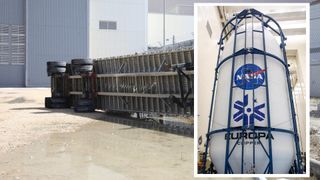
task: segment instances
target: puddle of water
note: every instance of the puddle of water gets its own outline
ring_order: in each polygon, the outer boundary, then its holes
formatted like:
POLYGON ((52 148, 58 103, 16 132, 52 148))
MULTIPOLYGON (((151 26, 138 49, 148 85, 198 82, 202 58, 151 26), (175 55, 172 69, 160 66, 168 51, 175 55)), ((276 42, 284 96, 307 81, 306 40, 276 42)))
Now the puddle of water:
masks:
POLYGON ((186 137, 155 131, 128 126, 109 122, 97 121, 84 126, 74 133, 66 133, 49 135, 32 144, 9 153, 0 155, 0 176, 5 177, 19 177, 29 179, 45 178, 46 179, 127 179, 163 179, 163 177, 170 179, 192 179, 193 175, 193 139, 186 137))

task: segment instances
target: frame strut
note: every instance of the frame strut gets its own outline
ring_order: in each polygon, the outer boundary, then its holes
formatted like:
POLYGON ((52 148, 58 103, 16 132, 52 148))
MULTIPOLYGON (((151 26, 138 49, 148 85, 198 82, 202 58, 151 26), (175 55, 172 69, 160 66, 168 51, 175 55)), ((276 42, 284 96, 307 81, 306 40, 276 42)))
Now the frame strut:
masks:
MULTIPOLYGON (((229 106, 228 119, 228 123, 227 128, 228 126, 227 133, 228 138, 230 134, 231 120, 232 106, 233 84, 234 70, 235 56, 233 56, 232 58, 232 62, 231 79, 230 84, 229 101, 229 106)), ((230 158, 229 152, 230 140, 231 139, 227 138, 226 146, 225 161, 225 166, 224 173, 227 174, 231 172, 232 170, 232 169, 229 163, 229 156, 230 158)), ((236 22, 234 26, 235 27, 234 40, 233 53, 237 52, 236 51, 237 35, 238 22, 237 15, 236 16, 236 22)))

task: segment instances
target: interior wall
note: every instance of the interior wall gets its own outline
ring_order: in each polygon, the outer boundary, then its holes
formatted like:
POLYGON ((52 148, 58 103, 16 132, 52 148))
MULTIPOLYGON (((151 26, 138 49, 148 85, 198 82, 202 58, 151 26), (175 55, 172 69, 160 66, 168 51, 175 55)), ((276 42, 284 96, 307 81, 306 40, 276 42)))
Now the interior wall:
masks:
POLYGON ((301 147, 302 151, 306 152, 306 67, 307 63, 309 66, 309 63, 306 58, 306 35, 300 35, 298 36, 288 36, 286 49, 289 50, 297 50, 296 58, 297 70, 296 68, 297 76, 297 81, 296 85, 293 89, 293 92, 297 114, 298 124, 300 130, 299 134, 300 134, 301 147))
POLYGON ((208 7, 199 6, 197 9, 197 14, 198 16, 196 20, 197 32, 197 38, 195 43, 197 46, 196 48, 198 51, 195 57, 197 64, 198 76, 197 83, 198 81, 197 90, 198 102, 202 102, 196 107, 198 110, 197 118, 198 126, 198 132, 197 136, 198 138, 202 137, 202 143, 197 147, 202 151, 204 151, 204 144, 206 139, 206 135, 208 126, 208 118, 211 101, 214 76, 215 69, 218 51, 219 46, 217 44, 222 30, 222 26, 216 22, 220 22, 219 14, 217 8, 213 6, 208 8, 208 7), (212 33, 210 34, 210 28, 212 33))

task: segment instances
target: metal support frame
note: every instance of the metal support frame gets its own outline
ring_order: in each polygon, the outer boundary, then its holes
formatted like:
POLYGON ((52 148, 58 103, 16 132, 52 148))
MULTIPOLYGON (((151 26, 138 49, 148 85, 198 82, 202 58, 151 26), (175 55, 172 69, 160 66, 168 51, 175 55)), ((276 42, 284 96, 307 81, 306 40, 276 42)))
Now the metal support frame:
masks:
MULTIPOLYGON (((226 132, 227 136, 224 174, 233 174, 233 169, 229 163, 229 159, 236 145, 240 139, 240 137, 234 145, 230 144, 229 137, 231 132, 240 131, 243 133, 247 130, 243 127, 230 127, 233 88, 236 88, 233 85, 234 65, 235 57, 243 55, 245 61, 248 54, 252 54, 252 60, 254 65, 254 55, 262 55, 263 57, 265 69, 265 84, 264 86, 266 89, 267 119, 268 127, 261 127, 253 125, 250 129, 254 132, 257 131, 266 131, 269 136, 271 132, 278 132, 290 134, 293 136, 295 145, 295 153, 296 158, 294 162, 295 166, 293 169, 292 173, 300 174, 303 173, 301 165, 302 161, 301 156, 299 139, 297 127, 296 116, 293 100, 292 89, 290 79, 290 75, 288 67, 285 46, 286 38, 280 26, 273 18, 254 9, 246 9, 236 15, 228 21, 222 30, 218 44, 219 48, 217 60, 217 65, 215 71, 215 78, 212 92, 207 135, 206 133, 205 153, 203 157, 202 174, 207 173, 206 168, 206 164, 208 152, 208 148, 211 137, 217 133, 226 132), (267 61, 267 56, 281 63, 285 69, 286 73, 287 85, 289 93, 291 113, 293 125, 293 131, 271 127, 269 97, 267 61), (227 128, 211 131, 212 121, 213 123, 212 115, 214 108, 214 104, 216 89, 216 85, 219 78, 219 70, 222 64, 230 60, 232 61, 231 78, 229 97, 229 107, 227 128), (278 57, 270 53, 266 52, 265 41, 265 35, 264 28, 268 28, 280 37, 281 40, 280 47, 282 51, 282 57, 278 57), (262 31, 256 30, 252 27, 252 47, 248 48, 246 40, 247 32, 247 19, 252 18, 252 24, 254 18, 261 22, 262 27, 262 31), (223 59, 219 59, 224 48, 223 43, 230 34, 234 30, 234 37, 233 54, 223 59), (261 33, 263 40, 263 49, 258 49, 254 47, 254 33, 261 33), (236 51, 237 35, 241 34, 245 32, 245 48, 236 51), (239 25, 244 19, 245 31, 243 32, 237 32, 239 25), (271 26, 270 22, 274 23, 276 27, 271 26), (228 32, 227 30, 228 26, 232 26, 228 32)), ((273 166, 272 145, 271 138, 269 138, 267 149, 258 138, 265 153, 269 160, 268 164, 265 169, 264 173, 273 174, 273 166)), ((241 173, 243 173, 243 157, 244 145, 242 142, 242 152, 241 157, 242 161, 241 168, 241 173)), ((255 145, 253 145, 253 165, 255 168, 255 145)), ((254 89, 253 91, 253 99, 254 97, 254 89)), ((243 136, 242 141, 243 143, 243 136)))
MULTIPOLYGON (((185 48, 172 51, 153 52, 147 53, 116 57, 112 57, 94 60, 94 73, 91 80, 94 84, 92 86, 95 97, 95 101, 96 109, 111 111, 118 111, 140 113, 166 115, 174 115, 193 116, 193 89, 194 84, 193 80, 194 74, 193 67, 193 48, 185 48)), ((69 77, 71 83, 70 94, 74 102, 78 100, 86 89, 83 85, 83 77, 79 75, 73 75, 69 77)))
POLYGON ((95 94, 96 96, 95 87, 95 82, 96 74, 92 72, 88 72, 86 73, 80 74, 82 85, 82 98, 94 100, 95 94))
POLYGON ((54 98, 65 98, 66 94, 66 88, 67 80, 66 76, 68 76, 64 73, 58 73, 56 74, 52 74, 51 77, 51 97, 54 98))
POLYGON ((184 72, 183 68, 189 69, 193 69, 193 67, 194 66, 188 63, 186 63, 181 66, 176 66, 172 68, 177 71, 179 84, 180 98, 175 97, 177 96, 171 95, 171 97, 172 101, 177 104, 181 107, 184 108, 188 107, 193 106, 193 101, 192 101, 188 98, 189 96, 192 92, 192 87, 191 83, 192 79, 184 72), (188 86, 187 88, 187 92, 185 92, 184 83, 184 81, 183 79, 184 77, 188 86), (191 65, 192 67, 190 67, 191 65))

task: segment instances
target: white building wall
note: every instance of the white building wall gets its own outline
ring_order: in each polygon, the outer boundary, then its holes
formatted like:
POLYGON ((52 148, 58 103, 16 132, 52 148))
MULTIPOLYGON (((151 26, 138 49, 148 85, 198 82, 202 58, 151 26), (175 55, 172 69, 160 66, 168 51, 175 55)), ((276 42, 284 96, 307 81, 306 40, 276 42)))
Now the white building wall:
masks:
POLYGON ((115 56, 130 54, 138 52, 144 52, 147 48, 147 25, 148 5, 147 0, 90 0, 89 11, 89 35, 89 43, 89 54, 90 58, 95 58, 115 56), (117 29, 113 30, 99 29, 99 21, 117 21, 117 29))

